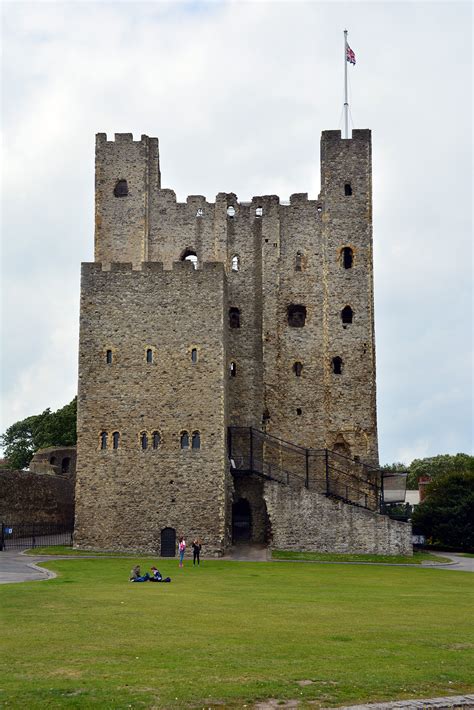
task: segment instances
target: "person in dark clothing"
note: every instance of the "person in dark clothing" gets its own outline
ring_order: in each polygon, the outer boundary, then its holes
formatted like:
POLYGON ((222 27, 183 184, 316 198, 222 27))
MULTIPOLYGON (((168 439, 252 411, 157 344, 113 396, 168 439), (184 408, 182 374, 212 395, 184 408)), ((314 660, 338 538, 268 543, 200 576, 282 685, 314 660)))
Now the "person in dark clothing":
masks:
POLYGON ((145 575, 141 575, 140 569, 140 565, 135 565, 131 571, 129 579, 132 582, 144 582, 149 580, 151 578, 150 577, 147 571, 145 575))
POLYGON ((195 565, 197 560, 197 562, 198 566, 200 563, 200 553, 202 546, 198 538, 197 538, 193 541, 192 545, 193 553, 193 565, 195 565))

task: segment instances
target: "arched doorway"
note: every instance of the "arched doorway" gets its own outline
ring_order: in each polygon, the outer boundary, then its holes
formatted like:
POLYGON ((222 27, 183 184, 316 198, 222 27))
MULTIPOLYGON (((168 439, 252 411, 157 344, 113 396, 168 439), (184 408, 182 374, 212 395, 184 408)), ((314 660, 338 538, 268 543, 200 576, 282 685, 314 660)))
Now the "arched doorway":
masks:
POLYGON ((176 553, 176 529, 168 527, 161 530, 161 548, 160 553, 161 557, 175 557, 176 553))
POLYGON ((252 526, 251 508, 248 500, 244 498, 241 498, 233 504, 232 511, 232 533, 233 543, 248 542, 251 540, 252 526))

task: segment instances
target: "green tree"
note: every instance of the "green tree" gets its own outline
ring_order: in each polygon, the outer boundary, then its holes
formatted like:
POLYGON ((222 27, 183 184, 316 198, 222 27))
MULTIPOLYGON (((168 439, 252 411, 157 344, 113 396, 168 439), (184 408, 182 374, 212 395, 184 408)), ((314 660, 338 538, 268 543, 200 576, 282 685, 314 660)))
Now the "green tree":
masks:
POLYGON ((459 473, 470 472, 474 473, 474 457, 467 454, 459 453, 455 455, 441 455, 420 459, 413 460, 409 467, 409 474, 407 480, 407 488, 413 490, 418 489, 418 481, 421 476, 427 475, 434 479, 449 473, 459 473))
POLYGON ((433 544, 438 544, 463 549, 474 548, 474 472, 470 471, 440 473, 427 487, 425 500, 414 509, 412 520, 414 529, 432 540, 433 544))
POLYGON ((33 415, 11 425, 0 438, 0 442, 5 450, 5 456, 10 467, 16 469, 22 469, 28 466, 34 454, 38 449, 53 446, 71 446, 76 444, 77 437, 76 432, 77 398, 73 398, 72 402, 52 413, 49 408, 39 415, 33 415))

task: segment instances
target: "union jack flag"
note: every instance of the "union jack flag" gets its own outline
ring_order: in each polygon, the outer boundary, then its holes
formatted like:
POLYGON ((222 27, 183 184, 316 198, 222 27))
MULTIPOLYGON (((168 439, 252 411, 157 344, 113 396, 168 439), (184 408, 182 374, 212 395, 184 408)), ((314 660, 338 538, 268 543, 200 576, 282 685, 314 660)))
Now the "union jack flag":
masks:
POLYGON ((346 42, 346 61, 354 65, 356 64, 356 60, 354 51, 350 48, 350 47, 346 42))

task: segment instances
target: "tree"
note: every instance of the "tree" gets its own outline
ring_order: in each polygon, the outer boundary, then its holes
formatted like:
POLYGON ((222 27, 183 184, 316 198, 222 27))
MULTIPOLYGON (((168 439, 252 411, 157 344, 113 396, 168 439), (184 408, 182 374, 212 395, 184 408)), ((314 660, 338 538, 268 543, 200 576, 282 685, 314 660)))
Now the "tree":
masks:
POLYGON ((474 548, 474 471, 456 471, 438 475, 427 487, 425 500, 418 506, 414 510, 412 518, 413 527, 420 533, 431 539, 433 543, 463 549, 474 548))
POLYGON ((420 459, 413 460, 409 467, 409 474, 407 480, 407 488, 413 490, 418 489, 418 481, 421 476, 429 476, 434 479, 445 474, 457 472, 458 473, 470 472, 474 473, 474 457, 467 454, 459 453, 455 455, 441 455, 420 459))
POLYGON ((34 454, 38 449, 53 446, 72 446, 76 444, 77 437, 76 433, 77 397, 68 404, 52 413, 49 408, 39 415, 33 415, 11 425, 0 438, 0 443, 5 449, 5 456, 10 467, 16 469, 22 469, 28 466, 34 454))

